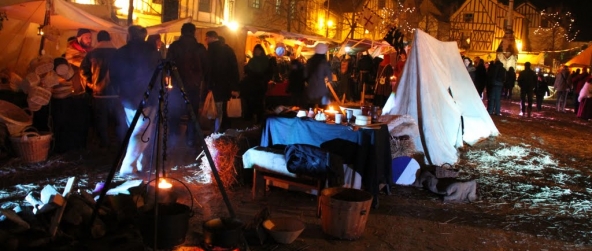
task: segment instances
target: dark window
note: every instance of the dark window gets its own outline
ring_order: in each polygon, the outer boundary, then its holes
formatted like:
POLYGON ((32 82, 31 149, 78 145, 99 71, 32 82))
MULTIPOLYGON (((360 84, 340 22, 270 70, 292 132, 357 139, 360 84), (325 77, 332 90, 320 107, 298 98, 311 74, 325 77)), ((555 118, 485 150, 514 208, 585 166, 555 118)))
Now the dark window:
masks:
POLYGON ((378 4, 377 2, 378 8, 385 8, 386 6, 386 0, 378 0, 378 4))
POLYGON ((199 0, 198 11, 203 12, 211 12, 211 0, 199 0))
POLYGON ((252 0, 252 2, 251 7, 253 8, 257 8, 257 9, 261 8, 261 1, 259 0, 252 0))
POLYGON ((473 22, 474 18, 474 14, 472 13, 464 13, 463 18, 464 18, 464 22, 473 22))

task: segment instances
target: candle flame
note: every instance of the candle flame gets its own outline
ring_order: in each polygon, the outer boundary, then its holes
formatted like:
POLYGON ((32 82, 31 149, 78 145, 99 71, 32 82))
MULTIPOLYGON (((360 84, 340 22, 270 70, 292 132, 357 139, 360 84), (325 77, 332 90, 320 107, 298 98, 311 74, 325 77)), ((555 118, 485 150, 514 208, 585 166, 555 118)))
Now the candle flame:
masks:
POLYGON ((163 178, 161 179, 160 180, 158 186, 159 189, 168 189, 172 188, 172 184, 167 181, 167 180, 163 178))
POLYGON ((170 76, 166 76, 165 79, 166 77, 166 81, 167 85, 166 88, 171 89, 173 88, 171 78, 170 76))

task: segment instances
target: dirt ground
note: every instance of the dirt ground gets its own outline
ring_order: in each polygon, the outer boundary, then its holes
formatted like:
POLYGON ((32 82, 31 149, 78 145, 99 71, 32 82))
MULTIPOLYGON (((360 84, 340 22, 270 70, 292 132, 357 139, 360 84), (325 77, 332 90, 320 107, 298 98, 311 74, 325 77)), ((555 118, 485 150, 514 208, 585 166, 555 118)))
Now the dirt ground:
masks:
MULTIPOLYGON (((306 224, 306 228, 297 240, 289 245, 277 244, 270 241, 262 245, 249 245, 250 250, 432 250, 592 250, 592 225, 589 219, 592 214, 592 158, 589 140, 592 136, 591 123, 576 118, 574 112, 560 113, 554 111, 553 100, 548 100, 541 112, 533 112, 531 119, 519 116, 519 101, 502 101, 502 115, 492 117, 501 135, 462 148, 460 162, 455 165, 461 170, 459 179, 476 179, 480 198, 477 202, 456 204, 444 203, 441 197, 421 188, 398 186, 392 187, 391 195, 379 194, 380 206, 370 211, 364 234, 357 240, 338 240, 324 234, 321 228, 321 221, 316 215, 316 197, 305 193, 272 188, 267 197, 253 201, 250 193, 251 183, 248 178, 228 191, 232 206, 238 218, 249 223, 256 213, 267 206, 273 216, 290 216, 299 218, 306 224)), ((18 159, 4 160, 0 173, 0 201, 5 208, 20 202, 30 190, 39 190, 46 184, 63 186, 68 175, 80 177, 78 188, 92 190, 97 182, 104 180, 115 158, 116 149, 101 150, 89 149, 53 157, 44 165, 20 165, 18 159)), ((202 239, 202 223, 206 220, 230 215, 215 185, 186 182, 193 197, 195 215, 190 220, 186 242, 176 250, 196 250, 202 239)), ((195 150, 183 148, 176 151, 171 157, 180 168, 175 168, 168 173, 182 180, 196 171, 193 159, 198 154, 195 150)), ((89 250, 143 250, 111 246, 108 237, 78 245, 89 250)), ((189 195, 183 200, 189 205, 189 195)))

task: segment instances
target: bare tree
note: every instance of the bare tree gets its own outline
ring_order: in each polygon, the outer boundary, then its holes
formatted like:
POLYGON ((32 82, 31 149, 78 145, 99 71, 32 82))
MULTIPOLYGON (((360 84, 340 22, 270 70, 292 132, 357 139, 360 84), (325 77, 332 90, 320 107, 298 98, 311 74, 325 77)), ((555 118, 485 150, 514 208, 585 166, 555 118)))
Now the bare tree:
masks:
POLYGON ((567 42, 571 42, 576 38, 578 31, 573 30, 573 25, 576 20, 572 17, 572 13, 568 11, 563 11, 560 9, 555 12, 548 12, 544 10, 541 13, 543 24, 533 32, 532 43, 533 49, 549 50, 553 51, 564 47, 567 42))
POLYGON ((311 30, 310 26, 307 22, 307 10, 308 8, 306 0, 266 0, 263 4, 263 15, 257 17, 257 23, 269 24, 270 28, 274 28, 291 32, 297 32, 302 33, 307 30, 311 30))

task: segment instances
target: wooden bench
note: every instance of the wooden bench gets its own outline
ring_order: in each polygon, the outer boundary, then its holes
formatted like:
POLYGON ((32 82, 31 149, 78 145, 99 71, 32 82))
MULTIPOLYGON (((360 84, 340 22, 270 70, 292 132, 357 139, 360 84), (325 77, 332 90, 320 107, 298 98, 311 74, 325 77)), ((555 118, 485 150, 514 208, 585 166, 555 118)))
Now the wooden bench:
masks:
POLYGON ((283 152, 279 150, 261 147, 255 147, 247 151, 243 156, 243 164, 245 168, 253 168, 253 174, 252 199, 255 200, 262 194, 266 197, 267 187, 270 185, 287 189, 291 189, 306 192, 317 196, 317 204, 321 192, 326 182, 326 178, 317 178, 308 176, 298 175, 291 173, 287 170, 286 163, 283 152))

